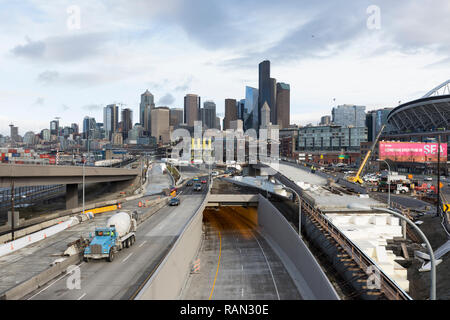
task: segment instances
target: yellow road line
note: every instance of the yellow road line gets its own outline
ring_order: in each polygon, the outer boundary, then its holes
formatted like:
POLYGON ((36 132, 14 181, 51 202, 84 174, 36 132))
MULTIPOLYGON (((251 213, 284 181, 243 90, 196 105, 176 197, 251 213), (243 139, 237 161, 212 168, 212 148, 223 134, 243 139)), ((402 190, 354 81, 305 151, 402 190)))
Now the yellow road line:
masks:
POLYGON ((212 297, 214 290, 215 285, 218 274, 220 264, 221 254, 221 234, 219 230, 218 229, 219 237, 219 256, 218 261, 217 268, 213 284, 212 288, 209 298, 210 301, 212 298, 212 297))

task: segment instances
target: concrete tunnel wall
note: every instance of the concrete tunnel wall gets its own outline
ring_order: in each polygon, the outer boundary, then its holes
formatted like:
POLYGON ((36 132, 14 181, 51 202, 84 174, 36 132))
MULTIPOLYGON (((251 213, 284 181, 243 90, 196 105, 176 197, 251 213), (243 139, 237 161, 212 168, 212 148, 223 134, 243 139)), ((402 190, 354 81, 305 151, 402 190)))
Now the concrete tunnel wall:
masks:
POLYGON ((305 300, 339 300, 339 296, 314 257, 308 248, 281 213, 263 196, 259 194, 259 203, 257 213, 257 217, 250 217, 253 222, 257 221, 257 223, 263 236, 277 253, 294 281, 300 293, 305 300))

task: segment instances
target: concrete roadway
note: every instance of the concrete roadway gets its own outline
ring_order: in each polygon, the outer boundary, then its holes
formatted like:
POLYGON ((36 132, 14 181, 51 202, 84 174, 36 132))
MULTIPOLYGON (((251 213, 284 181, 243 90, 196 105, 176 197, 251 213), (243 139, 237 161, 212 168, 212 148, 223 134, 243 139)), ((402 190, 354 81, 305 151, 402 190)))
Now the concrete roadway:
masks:
POLYGON ((210 209, 204 210, 204 221, 206 232, 198 258, 200 262, 200 271, 191 274, 182 294, 182 299, 207 300, 218 300, 222 299, 231 300, 271 300, 302 299, 294 283, 277 255, 255 229, 255 226, 237 216, 231 207, 223 207, 218 211, 210 209))
POLYGON ((134 295, 141 284, 151 275, 178 237, 184 226, 196 211, 205 196, 208 187, 204 184, 202 192, 194 192, 192 187, 179 188, 181 204, 176 207, 165 206, 144 222, 138 226, 135 243, 131 248, 125 249, 117 253, 113 262, 102 260, 79 263, 81 274, 81 289, 68 289, 66 282, 69 277, 66 275, 62 275, 41 288, 23 298, 44 300, 63 299, 76 300, 87 299, 91 300, 98 299, 129 299, 134 295))

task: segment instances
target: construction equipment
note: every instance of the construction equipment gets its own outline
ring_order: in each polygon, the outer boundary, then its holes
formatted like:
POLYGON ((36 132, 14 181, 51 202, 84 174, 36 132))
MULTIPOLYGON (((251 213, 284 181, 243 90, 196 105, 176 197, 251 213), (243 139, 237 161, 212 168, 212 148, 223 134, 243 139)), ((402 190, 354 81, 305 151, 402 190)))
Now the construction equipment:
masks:
POLYGON ((363 180, 360 177, 366 164, 368 160, 372 154, 379 139, 385 127, 385 123, 381 128, 374 141, 370 149, 367 153, 358 171, 355 176, 350 176, 346 179, 350 182, 356 183, 363 184, 363 180))

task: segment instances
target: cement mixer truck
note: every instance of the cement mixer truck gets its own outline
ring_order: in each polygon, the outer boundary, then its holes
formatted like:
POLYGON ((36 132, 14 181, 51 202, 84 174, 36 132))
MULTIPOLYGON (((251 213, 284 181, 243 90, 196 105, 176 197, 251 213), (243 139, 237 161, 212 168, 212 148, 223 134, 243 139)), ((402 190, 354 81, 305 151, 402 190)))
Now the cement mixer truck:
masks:
POLYGON ((108 219, 105 227, 95 229, 95 236, 90 238, 89 244, 84 251, 84 261, 87 262, 91 259, 101 259, 106 258, 109 262, 113 261, 116 253, 124 248, 128 248, 134 244, 135 240, 136 222, 131 213, 124 212, 120 212, 115 214, 108 219))

